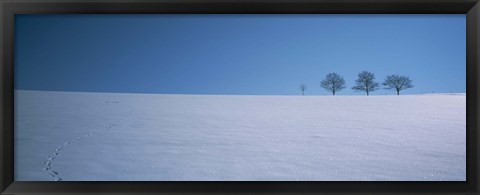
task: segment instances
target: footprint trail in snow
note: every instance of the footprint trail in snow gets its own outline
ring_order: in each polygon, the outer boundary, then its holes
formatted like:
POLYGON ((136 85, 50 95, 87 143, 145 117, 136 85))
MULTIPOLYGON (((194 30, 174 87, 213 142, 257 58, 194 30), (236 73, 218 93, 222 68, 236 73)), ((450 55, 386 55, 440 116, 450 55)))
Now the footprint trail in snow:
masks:
MULTIPOLYGON (((116 125, 123 120, 130 116, 134 111, 134 107, 133 107, 129 105, 124 105, 130 108, 130 110, 125 114, 121 117, 109 123, 106 127, 96 131, 92 131, 81 136, 75 137, 71 139, 70 139, 63 144, 57 147, 56 148, 53 153, 48 156, 46 161, 43 162, 44 165, 42 170, 46 172, 48 175, 52 177, 54 181, 62 181, 62 179, 59 174, 59 172, 54 170, 52 166, 52 162, 59 157, 60 154, 62 150, 69 146, 69 145, 100 133, 109 131, 110 130, 116 125)), ((115 101, 111 102, 107 101, 104 103, 113 103, 115 104, 120 102, 115 101)))

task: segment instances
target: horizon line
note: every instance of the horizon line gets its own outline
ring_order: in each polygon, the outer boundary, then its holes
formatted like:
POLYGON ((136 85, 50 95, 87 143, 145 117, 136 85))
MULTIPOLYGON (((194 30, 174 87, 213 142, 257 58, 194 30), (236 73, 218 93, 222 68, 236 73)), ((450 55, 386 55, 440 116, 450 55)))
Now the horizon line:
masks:
MULTIPOLYGON (((14 91, 24 91, 47 92, 53 92, 76 93, 97 93, 120 94, 134 94, 157 95, 206 95, 229 96, 367 96, 367 95, 363 94, 357 94, 359 95, 351 94, 338 94, 334 95, 330 94, 321 94, 309 95, 305 95, 297 94, 299 95, 291 94, 206 94, 184 93, 163 93, 135 92, 111 92, 89 91, 71 91, 49 90, 40 90, 20 89, 14 89, 14 91)), ((403 94, 403 95, 418 95, 439 94, 466 94, 466 92, 436 92, 432 93, 413 93, 403 94)), ((393 93, 391 94, 372 94, 368 95, 368 96, 403 96, 401 94, 399 95, 393 93)))

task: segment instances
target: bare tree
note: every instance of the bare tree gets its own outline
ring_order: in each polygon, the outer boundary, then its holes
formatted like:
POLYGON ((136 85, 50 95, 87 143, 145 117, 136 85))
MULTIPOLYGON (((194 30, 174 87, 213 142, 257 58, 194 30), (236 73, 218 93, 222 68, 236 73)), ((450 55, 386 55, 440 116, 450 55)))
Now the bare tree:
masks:
POLYGON ((378 83, 374 81, 375 77, 373 73, 367 71, 363 71, 358 74, 358 78, 355 82, 355 86, 351 88, 357 91, 362 91, 366 92, 367 96, 368 96, 370 92, 374 91, 379 88, 379 83, 378 83))
POLYGON ((302 92, 302 97, 304 94, 305 89, 306 91, 307 86, 304 84, 300 84, 300 87, 298 88, 300 88, 302 92))
POLYGON ((319 85, 327 90, 327 91, 332 92, 333 96, 334 94, 335 96, 336 92, 340 91, 346 87, 345 84, 345 82, 342 76, 341 76, 336 73, 329 73, 324 80, 321 81, 321 85, 319 85))
POLYGON ((409 77, 405 76, 401 76, 394 74, 386 77, 385 82, 381 84, 386 85, 386 89, 395 89, 397 93, 398 96, 400 92, 400 91, 406 89, 411 88, 413 87, 412 82, 412 81, 409 77))

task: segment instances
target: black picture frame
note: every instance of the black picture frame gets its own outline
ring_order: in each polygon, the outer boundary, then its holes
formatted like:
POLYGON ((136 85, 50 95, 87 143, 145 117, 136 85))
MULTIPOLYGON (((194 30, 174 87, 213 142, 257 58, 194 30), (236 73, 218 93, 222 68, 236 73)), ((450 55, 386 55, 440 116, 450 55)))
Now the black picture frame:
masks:
POLYGON ((318 194, 341 193, 347 194, 358 193, 378 194, 391 193, 417 193, 424 194, 428 193, 451 194, 478 194, 480 185, 478 164, 479 160, 480 138, 478 132, 479 93, 478 86, 480 82, 479 65, 480 7, 479 0, 323 0, 177 0, 81 0, 0 0, 1 32, 1 43, 0 56, 1 60, 0 99, 0 141, 0 193, 5 194, 106 194, 110 193, 135 194, 170 194, 174 193, 189 194, 193 193, 212 194, 277 194, 281 193, 296 194, 314 193, 318 194), (224 14, 357 14, 466 14, 467 50, 466 79, 467 93, 466 97, 467 105, 467 182, 448 182, 444 181, 428 182, 255 182, 120 182, 24 182, 14 181, 14 145, 13 141, 14 129, 14 94, 13 62, 14 42, 14 18, 16 14, 142 14, 165 13, 224 14))

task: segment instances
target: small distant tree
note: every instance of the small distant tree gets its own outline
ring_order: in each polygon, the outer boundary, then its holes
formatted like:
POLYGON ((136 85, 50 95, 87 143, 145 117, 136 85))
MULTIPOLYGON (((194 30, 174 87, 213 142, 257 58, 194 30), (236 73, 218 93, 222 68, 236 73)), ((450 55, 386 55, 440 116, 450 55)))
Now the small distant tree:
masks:
POLYGON ((322 87, 333 94, 334 96, 336 93, 336 92, 340 91, 346 87, 345 84, 343 77, 336 73, 329 73, 324 80, 321 81, 321 85, 320 86, 322 87))
POLYGON ((305 89, 306 91, 307 86, 304 84, 300 84, 300 87, 298 88, 300 88, 302 92, 302 97, 304 94, 305 89))
POLYGON ((413 88, 412 81, 409 77, 405 76, 401 76, 394 74, 392 75, 387 76, 384 83, 382 83, 385 87, 386 85, 386 89, 395 89, 397 93, 398 96, 400 92, 400 91, 405 90, 403 89, 413 88))
POLYGON ((378 83, 374 81, 375 77, 373 73, 367 71, 363 71, 358 74, 358 78, 355 82, 355 86, 351 88, 357 91, 362 91, 366 92, 367 96, 368 96, 370 92, 374 91, 379 88, 379 83, 378 83))

